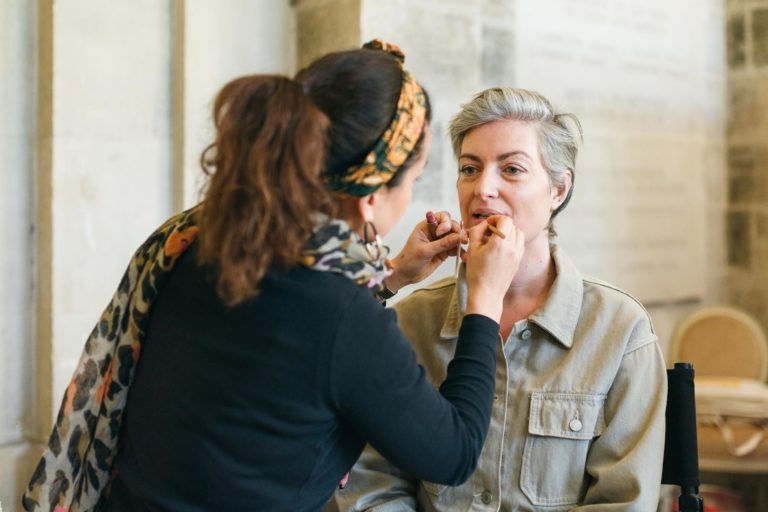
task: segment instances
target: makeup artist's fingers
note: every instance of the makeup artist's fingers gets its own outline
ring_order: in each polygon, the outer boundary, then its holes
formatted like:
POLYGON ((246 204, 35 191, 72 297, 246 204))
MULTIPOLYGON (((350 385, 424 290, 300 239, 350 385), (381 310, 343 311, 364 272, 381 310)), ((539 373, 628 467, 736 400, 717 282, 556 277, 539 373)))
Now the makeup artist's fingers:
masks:
POLYGON ((506 238, 511 235, 513 235, 516 227, 511 217, 503 215, 492 215, 487 218, 487 234, 495 233, 502 238, 506 238))
POLYGON ((469 289, 467 311, 479 312, 495 319, 500 317, 503 298, 519 266, 525 249, 524 236, 509 217, 487 219, 468 230, 470 242, 466 263, 466 277, 469 289), (489 231, 489 226, 493 226, 502 236, 489 231))
POLYGON ((481 244, 484 235, 487 230, 487 221, 483 219, 483 221, 468 229, 464 229, 468 237, 468 243, 471 251, 473 247, 481 244))
POLYGON ((429 256, 436 256, 444 252, 448 253, 447 255, 456 254, 457 248, 460 243, 466 243, 466 235, 458 232, 450 232, 444 236, 430 243, 429 246, 423 249, 431 255, 429 256))
POLYGON ((466 234, 459 232, 458 228, 454 231, 449 231, 443 236, 436 239, 430 234, 430 228, 435 226, 434 222, 430 224, 429 220, 436 220, 438 215, 433 213, 417 224, 399 254, 390 260, 393 272, 386 280, 387 285, 391 290, 395 291, 401 287, 419 282, 433 273, 446 258, 456 255, 459 244, 466 241, 466 234))
POLYGON ((525 246, 525 236, 522 230, 514 224, 514 222, 511 217, 500 215, 496 215, 488 217, 488 223, 493 226, 508 239, 514 242, 515 249, 515 253, 521 255, 523 254, 525 246))
POLYGON ((442 237, 449 233, 453 232, 457 233, 460 231, 460 227, 458 221, 453 220, 451 214, 446 211, 440 211, 435 214, 437 218, 438 223, 435 232, 437 237, 442 237))

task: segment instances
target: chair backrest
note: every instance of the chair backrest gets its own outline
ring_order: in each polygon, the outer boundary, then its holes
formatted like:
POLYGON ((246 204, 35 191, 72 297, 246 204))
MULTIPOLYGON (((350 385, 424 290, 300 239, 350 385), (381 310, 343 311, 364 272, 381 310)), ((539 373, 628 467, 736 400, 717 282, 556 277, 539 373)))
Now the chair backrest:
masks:
POLYGON ((762 328, 753 317, 742 311, 731 307, 720 306, 704 308, 692 314, 679 323, 672 338, 670 360, 675 361, 688 361, 694 364, 698 376, 728 376, 753 379, 765 382, 768 377, 768 341, 762 328))

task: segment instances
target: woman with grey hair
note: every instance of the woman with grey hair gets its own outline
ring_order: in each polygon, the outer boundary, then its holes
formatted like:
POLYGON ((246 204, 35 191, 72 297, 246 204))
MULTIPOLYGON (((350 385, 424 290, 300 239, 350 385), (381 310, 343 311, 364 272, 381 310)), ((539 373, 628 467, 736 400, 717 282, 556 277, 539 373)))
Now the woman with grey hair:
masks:
MULTIPOLYGON (((620 289, 581 274, 557 244, 551 220, 564 209, 572 195, 580 125, 575 116, 557 112, 546 98, 535 92, 512 88, 492 88, 478 94, 451 120, 450 135, 458 165, 458 194, 463 225, 472 227, 492 215, 508 216, 525 235, 525 252, 518 271, 505 295, 497 351, 496 385, 490 430, 475 474, 464 484, 453 488, 415 479, 384 460, 369 446, 353 470, 347 488, 337 492, 336 502, 341 510, 408 510, 453 511, 481 510, 528 511, 649 511, 657 508, 664 444, 666 389, 665 364, 648 314, 638 301, 620 289)), ((399 325, 411 341, 432 383, 440 385, 455 349, 458 329, 465 308, 466 286, 462 272, 458 279, 446 278, 418 291, 396 305, 399 325)))

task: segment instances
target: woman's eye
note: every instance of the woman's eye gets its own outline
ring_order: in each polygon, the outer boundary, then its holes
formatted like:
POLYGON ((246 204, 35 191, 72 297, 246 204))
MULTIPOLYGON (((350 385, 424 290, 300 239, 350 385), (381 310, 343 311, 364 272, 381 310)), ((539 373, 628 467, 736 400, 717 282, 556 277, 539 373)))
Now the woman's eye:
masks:
POLYGON ((460 168, 460 174, 467 176, 472 176, 476 174, 477 174, 478 170, 476 167, 467 165, 469 166, 464 166, 460 168))
POLYGON ((503 173, 509 175, 515 175, 524 172, 522 168, 515 166, 508 166, 503 169, 503 173))

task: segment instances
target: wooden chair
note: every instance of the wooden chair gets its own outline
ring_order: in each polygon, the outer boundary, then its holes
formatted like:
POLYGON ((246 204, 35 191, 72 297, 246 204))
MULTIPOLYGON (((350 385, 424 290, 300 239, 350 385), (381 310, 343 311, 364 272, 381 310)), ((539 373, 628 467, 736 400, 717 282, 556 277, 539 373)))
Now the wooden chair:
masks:
MULTIPOLYGON (((690 361, 695 367, 700 390, 713 383, 734 386, 740 382, 758 385, 765 383, 768 376, 768 342, 763 330, 756 320, 746 313, 731 307, 708 307, 698 311, 683 320, 676 329, 671 342, 670 361, 690 361)), ((725 473, 768 473, 768 436, 764 435, 768 424, 760 425, 760 421, 729 422, 718 422, 706 421, 700 416, 704 408, 700 407, 698 429, 699 464, 702 471, 725 473), (746 449, 734 449, 736 445, 746 449)))

